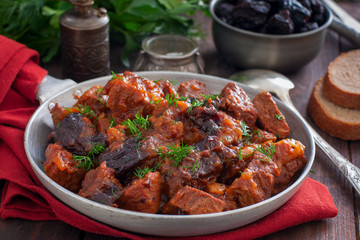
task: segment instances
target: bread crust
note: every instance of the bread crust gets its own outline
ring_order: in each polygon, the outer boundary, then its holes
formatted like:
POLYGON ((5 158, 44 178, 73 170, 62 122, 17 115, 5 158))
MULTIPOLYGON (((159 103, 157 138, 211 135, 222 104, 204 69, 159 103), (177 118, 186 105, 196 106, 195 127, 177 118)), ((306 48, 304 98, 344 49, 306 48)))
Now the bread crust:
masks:
POLYGON ((319 79, 315 85, 308 104, 308 111, 316 124, 319 128, 331 135, 338 138, 345 140, 360 140, 360 110, 350 109, 341 107, 336 105, 325 97, 323 90, 323 86, 325 75, 319 79), (343 115, 354 116, 355 120, 353 121, 347 121, 345 116, 343 115))
POLYGON ((355 87, 350 90, 348 86, 342 85, 347 81, 359 82, 360 80, 359 70, 360 62, 360 50, 353 50, 342 54, 336 58, 329 64, 327 72, 325 76, 324 83, 324 93, 327 98, 337 105, 344 107, 351 108, 360 109, 360 92, 359 88, 355 87), (345 74, 346 78, 341 80, 338 73, 341 72, 340 76, 345 74), (346 66, 348 61, 348 66, 344 67, 345 64, 346 66))

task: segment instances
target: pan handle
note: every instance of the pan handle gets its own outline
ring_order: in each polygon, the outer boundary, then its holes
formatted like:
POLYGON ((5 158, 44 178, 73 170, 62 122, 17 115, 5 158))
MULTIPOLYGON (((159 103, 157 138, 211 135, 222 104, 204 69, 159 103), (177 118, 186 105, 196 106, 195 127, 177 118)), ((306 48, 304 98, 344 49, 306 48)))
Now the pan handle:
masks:
POLYGON ((38 86, 36 97, 40 104, 44 103, 45 101, 59 92, 67 88, 77 84, 76 82, 70 79, 58 79, 49 75, 47 75, 38 86))
POLYGON ((333 30, 337 32, 341 35, 345 37, 353 43, 359 46, 360 46, 360 23, 342 8, 336 3, 332 0, 323 0, 323 2, 334 14, 333 23, 332 21, 331 27, 333 30))

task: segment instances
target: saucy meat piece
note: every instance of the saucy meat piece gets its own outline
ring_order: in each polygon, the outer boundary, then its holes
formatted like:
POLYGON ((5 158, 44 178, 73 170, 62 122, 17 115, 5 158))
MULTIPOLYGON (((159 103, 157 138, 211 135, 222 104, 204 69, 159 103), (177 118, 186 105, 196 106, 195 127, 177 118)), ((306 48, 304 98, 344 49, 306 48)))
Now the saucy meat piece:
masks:
POLYGON ((168 199, 174 197, 176 193, 186 185, 189 185, 192 177, 190 172, 188 172, 186 168, 179 168, 174 166, 172 161, 166 158, 161 161, 161 164, 159 170, 161 174, 162 178, 162 187, 163 192, 167 198, 168 199))
POLYGON ((218 136, 220 140, 224 142, 225 145, 229 145, 233 143, 237 143, 242 137, 241 123, 224 112, 218 111, 212 106, 208 107, 197 107, 191 110, 191 111, 188 115, 188 117, 193 123, 184 121, 187 126, 185 127, 187 137, 190 143, 195 144, 201 141, 207 136, 218 136), (195 126, 200 132, 193 129, 195 126), (194 126, 191 129, 190 126, 194 126))
POLYGON ((77 167, 79 164, 74 161, 72 157, 72 154, 62 147, 58 142, 54 144, 49 144, 45 150, 45 154, 46 160, 44 164, 44 170, 47 175, 53 180, 60 185, 69 190, 75 193, 77 193, 81 187, 81 183, 85 176, 86 171, 77 167))
POLYGON ((102 92, 103 86, 97 85, 95 85, 88 90, 84 92, 81 96, 77 96, 78 100, 76 104, 74 106, 82 105, 83 106, 87 106, 93 110, 98 115, 103 112, 107 110, 106 104, 108 99, 108 95, 103 95, 102 92))
POLYGON ((287 187, 293 177, 298 171, 304 167, 307 162, 307 160, 304 156, 305 147, 302 144, 302 143, 293 139, 285 139, 278 142, 274 143, 275 149, 273 160, 276 162, 279 167, 281 174, 275 178, 275 184, 273 194, 275 194, 281 191, 287 187))
POLYGON ((64 107, 59 106, 59 105, 57 102, 54 107, 50 110, 50 112, 52 116, 53 122, 55 127, 57 127, 60 122, 69 114, 69 110, 68 112, 64 107))
POLYGON ((115 173, 114 169, 107 167, 105 162, 103 162, 95 169, 90 170, 86 175, 82 183, 82 186, 78 194, 78 195, 83 197, 94 201, 100 203, 110 206, 117 207, 116 201, 121 195, 122 190, 122 186, 119 181, 114 175, 115 173))
POLYGON ((162 208, 162 213, 167 214, 187 215, 202 214, 214 213, 218 212, 222 212, 225 206, 225 202, 221 200, 216 198, 209 194, 203 191, 187 186, 178 191, 174 197, 162 208))
POLYGON ((260 129, 256 127, 255 127, 253 131, 251 133, 251 142, 254 143, 260 144, 263 143, 270 141, 275 142, 276 140, 276 136, 273 134, 264 130, 260 129))
POLYGON ((125 189, 119 203, 120 208, 135 211, 149 213, 157 213, 160 207, 161 201, 161 177, 159 172, 148 172, 144 177, 133 182, 128 186, 125 189))
POLYGON ((177 93, 177 92, 174 87, 172 83, 168 80, 161 80, 156 83, 161 90, 165 97, 167 95, 171 96, 169 95, 174 95, 174 97, 177 93))
POLYGON ((180 168, 185 168, 187 172, 191 174, 190 185, 199 189, 204 189, 208 185, 213 182, 215 182, 219 175, 222 170, 222 162, 218 156, 214 152, 214 154, 209 150, 203 150, 205 151, 197 152, 195 151, 191 154, 186 157, 187 158, 182 159, 180 168))
POLYGON ((79 113, 70 113, 57 126, 56 130, 56 136, 60 143, 69 151, 77 155, 86 155, 92 148, 96 144, 101 145, 105 145, 106 134, 97 134, 95 129, 91 122, 88 118, 84 117, 79 113))
POLYGON ((259 123, 266 131, 272 133, 280 139, 283 139, 289 136, 290 132, 290 129, 284 117, 278 108, 275 101, 272 98, 271 94, 268 92, 262 92, 257 94, 253 100, 254 105, 258 111, 259 123))
POLYGON ((138 113, 144 116, 151 114, 154 109, 154 107, 150 102, 152 98, 150 94, 143 90, 137 88, 137 86, 131 85, 127 83, 120 79, 111 80, 112 86, 109 91, 109 99, 107 103, 107 107, 109 107, 112 112, 112 117, 116 123, 121 123, 128 119, 134 119, 136 114, 138 113))
POLYGON ((210 92, 205 84, 198 80, 193 79, 193 80, 182 82, 179 86, 177 91, 179 96, 181 97, 196 98, 202 100, 204 99, 204 97, 200 95, 208 95, 212 93, 210 92))
POLYGON ((250 128, 253 128, 256 122, 258 114, 256 109, 253 104, 250 98, 246 94, 243 89, 239 87, 236 83, 230 82, 223 88, 220 94, 221 98, 220 97, 221 102, 220 107, 222 109, 236 119, 244 121, 250 128))
POLYGON ((273 189, 274 181, 275 177, 279 175, 280 171, 276 163, 272 161, 269 157, 255 150, 253 158, 246 169, 242 173, 240 177, 234 180, 230 187, 226 191, 227 210, 236 209, 236 208, 248 206, 262 201, 270 197, 273 189))

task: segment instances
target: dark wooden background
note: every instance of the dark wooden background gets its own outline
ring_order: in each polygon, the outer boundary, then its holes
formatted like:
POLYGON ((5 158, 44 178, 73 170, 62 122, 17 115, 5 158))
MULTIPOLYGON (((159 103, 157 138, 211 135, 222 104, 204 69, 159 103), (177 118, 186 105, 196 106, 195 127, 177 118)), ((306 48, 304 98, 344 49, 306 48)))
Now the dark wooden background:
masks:
MULTIPOLYGON (((294 240, 313 239, 337 239, 360 240, 359 227, 360 199, 340 172, 331 162, 320 149, 317 149, 315 162, 309 176, 327 186, 338 209, 338 215, 334 218, 305 223, 261 238, 269 240, 278 239, 290 239, 294 240)), ((326 140, 345 157, 355 164, 360 167, 360 141, 347 142, 332 137, 318 129, 313 123, 306 110, 308 100, 315 82, 326 72, 328 64, 342 52, 358 48, 332 30, 328 30, 324 46, 318 56, 311 62, 304 67, 293 73, 285 74, 294 82, 295 87, 290 94, 295 105, 300 112, 320 134, 326 140)), ((110 240, 116 238, 84 232, 62 222, 56 221, 31 221, 20 219, 9 219, 5 221, 0 219, 0 239, 21 240, 31 239, 36 240, 48 239, 55 240, 71 239, 86 240, 110 240)), ((228 77, 240 70, 224 61, 218 54, 211 37, 211 19, 198 14, 196 19, 207 35, 200 43, 200 52, 205 61, 205 70, 206 74, 224 77, 228 77)), ((111 69, 116 72, 122 72, 126 70, 132 70, 135 57, 133 55, 131 68, 125 68, 120 61, 121 46, 111 45, 111 69)), ((58 58, 42 66, 48 70, 50 75, 61 78, 61 64, 58 58)), ((340 5, 360 21, 360 2, 344 2, 340 5)))

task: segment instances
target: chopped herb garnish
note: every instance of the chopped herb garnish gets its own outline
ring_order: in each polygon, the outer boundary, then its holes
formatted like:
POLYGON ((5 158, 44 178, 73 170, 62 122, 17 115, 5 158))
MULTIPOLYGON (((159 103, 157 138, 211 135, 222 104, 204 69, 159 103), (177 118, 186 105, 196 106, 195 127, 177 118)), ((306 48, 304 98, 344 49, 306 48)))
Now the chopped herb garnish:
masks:
POLYGON ((139 168, 141 167, 136 168, 134 172, 133 172, 135 176, 136 176, 140 179, 144 177, 148 172, 152 171, 152 169, 146 166, 143 168, 139 168))
POLYGON ((213 100, 219 98, 220 95, 218 94, 200 94, 201 97, 204 97, 205 100, 212 99, 213 100))
POLYGON ((189 168, 193 173, 193 174, 197 173, 195 172, 200 169, 200 166, 198 161, 196 159, 194 165, 190 166, 180 166, 184 168, 189 168))
POLYGON ((96 114, 89 106, 85 105, 86 106, 79 104, 75 109, 79 111, 82 115, 89 118, 89 119, 94 118, 96 120, 97 120, 97 116, 96 114))
POLYGON ((136 135, 136 139, 138 140, 141 139, 141 131, 144 130, 146 131, 150 125, 150 123, 148 119, 149 115, 148 117, 147 115, 145 119, 138 111, 133 120, 128 119, 121 124, 124 125, 128 127, 132 135, 136 135))
POLYGON ((112 76, 111 80, 117 79, 118 78, 116 74, 112 71, 111 70, 112 76))
POLYGON ((110 124, 108 128, 109 129, 116 126, 116 124, 112 116, 110 120, 107 121, 110 123, 110 124))
POLYGON ((194 109, 192 108, 201 107, 204 105, 204 102, 202 102, 195 98, 196 99, 192 100, 191 105, 187 110, 187 113, 190 114, 190 112, 194 109))
POLYGON ((282 119, 283 121, 283 115, 279 114, 275 114, 275 117, 276 119, 281 121, 282 119))
POLYGON ((133 172, 135 176, 136 176, 140 179, 144 177, 148 172, 154 172, 158 170, 158 169, 161 165, 161 163, 157 163, 154 168, 148 168, 150 167, 146 166, 143 168, 139 168, 141 167, 136 168, 134 172, 133 172))
POLYGON ((173 80, 169 80, 169 81, 172 85, 176 85, 178 82, 177 81, 172 79, 173 80))
POLYGON ((86 170, 87 171, 91 170, 94 166, 94 164, 93 162, 95 158, 95 155, 97 155, 101 153, 105 150, 105 145, 101 144, 95 144, 86 156, 77 155, 73 154, 73 157, 72 155, 74 161, 79 163, 81 164, 77 165, 77 168, 81 168, 86 170))
POLYGON ((241 161, 243 159, 242 152, 241 153, 241 148, 239 147, 238 153, 238 157, 241 161))
POLYGON ((161 101, 162 99, 161 98, 155 101, 153 100, 153 96, 152 96, 149 102, 149 104, 153 104, 158 105, 161 101))
POLYGON ((272 159, 273 155, 275 152, 275 145, 272 143, 271 143, 266 146, 262 147, 258 147, 257 146, 256 151, 258 151, 266 156, 267 156, 268 159, 263 161, 268 161, 268 162, 272 159))
POLYGON ((167 146, 168 151, 167 152, 163 152, 161 147, 158 147, 157 150, 153 150, 158 154, 159 157, 164 158, 169 158, 172 162, 173 160, 173 166, 177 167, 182 160, 182 159, 186 157, 194 150, 194 146, 192 146, 184 145, 182 142, 180 147, 179 145, 179 147, 174 144, 170 145, 167 146))
POLYGON ((249 138, 253 136, 250 134, 250 129, 248 125, 247 127, 247 125, 244 121, 240 121, 240 124, 242 128, 242 133, 243 131, 242 135, 245 137, 249 137, 249 138))
POLYGON ((113 197, 114 195, 117 199, 118 198, 120 197, 116 195, 113 189, 111 189, 112 191, 113 197))

